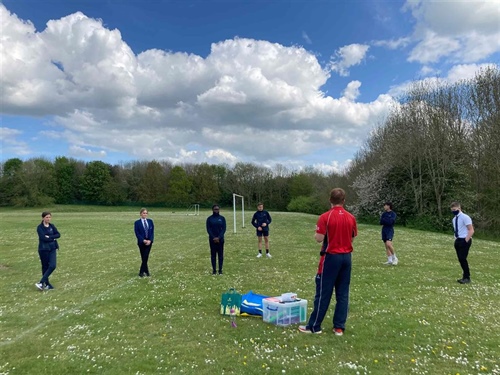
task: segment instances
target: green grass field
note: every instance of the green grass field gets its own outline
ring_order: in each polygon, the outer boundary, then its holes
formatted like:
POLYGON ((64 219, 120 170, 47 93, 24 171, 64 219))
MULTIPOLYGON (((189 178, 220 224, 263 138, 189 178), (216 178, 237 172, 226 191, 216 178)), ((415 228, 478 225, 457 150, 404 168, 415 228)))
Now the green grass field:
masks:
POLYGON ((1 209, 0 278, 0 374, 316 374, 500 374, 500 243, 475 239, 469 257, 473 283, 462 286, 455 281, 462 274, 453 247, 452 236, 397 228, 394 242, 400 263, 395 267, 384 266, 385 256, 378 226, 360 225, 354 253, 349 315, 345 335, 340 337, 332 335, 332 308, 325 319, 322 335, 299 334, 296 325, 283 328, 264 323, 262 319, 237 317, 237 328, 232 328, 228 317, 219 316, 220 294, 232 286, 242 293, 249 291, 270 295, 294 292, 309 301, 308 309, 311 313, 319 246, 312 240, 317 216, 272 212, 271 239, 272 259, 258 259, 254 230, 249 223, 252 212, 247 212, 246 229, 238 222, 237 234, 233 234, 233 213, 226 209, 221 212, 227 218, 224 276, 212 276, 205 222, 209 212, 203 210, 200 216, 187 216, 184 212, 150 209, 150 217, 155 221, 156 235, 150 261, 151 278, 137 278, 140 259, 133 232, 133 222, 139 217, 137 208, 54 207, 52 221, 61 233, 58 267, 51 278, 55 291, 39 292, 34 285, 40 277, 36 230, 42 210, 1 209))

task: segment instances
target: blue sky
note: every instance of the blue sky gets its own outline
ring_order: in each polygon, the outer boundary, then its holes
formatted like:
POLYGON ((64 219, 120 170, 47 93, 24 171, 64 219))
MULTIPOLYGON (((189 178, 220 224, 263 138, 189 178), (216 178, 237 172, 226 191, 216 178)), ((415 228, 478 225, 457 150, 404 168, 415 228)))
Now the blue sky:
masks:
POLYGON ((500 0, 439 2, 423 0, 393 1, 215 1, 47 0, 3 0, 0 4, 1 159, 67 156, 82 160, 102 160, 111 164, 137 160, 168 160, 174 163, 225 163, 248 162, 271 167, 280 164, 295 170, 311 166, 326 172, 338 171, 347 165, 375 127, 383 121, 398 94, 411 81, 435 77, 450 82, 472 77, 481 67, 500 62, 500 0))

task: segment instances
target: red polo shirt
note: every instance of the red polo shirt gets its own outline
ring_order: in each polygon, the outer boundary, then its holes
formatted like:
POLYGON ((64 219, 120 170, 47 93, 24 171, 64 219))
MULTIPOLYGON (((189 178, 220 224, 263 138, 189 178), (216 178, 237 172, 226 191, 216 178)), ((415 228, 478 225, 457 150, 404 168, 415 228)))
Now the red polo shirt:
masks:
MULTIPOLYGON (((349 253, 353 251, 352 240, 357 234, 357 226, 355 217, 341 206, 334 206, 328 211, 321 215, 318 220, 316 228, 316 233, 328 236, 327 237, 328 241, 326 252, 331 254, 342 253, 349 253)), ((318 268, 318 274, 322 274, 323 268, 324 256, 321 256, 318 268)))

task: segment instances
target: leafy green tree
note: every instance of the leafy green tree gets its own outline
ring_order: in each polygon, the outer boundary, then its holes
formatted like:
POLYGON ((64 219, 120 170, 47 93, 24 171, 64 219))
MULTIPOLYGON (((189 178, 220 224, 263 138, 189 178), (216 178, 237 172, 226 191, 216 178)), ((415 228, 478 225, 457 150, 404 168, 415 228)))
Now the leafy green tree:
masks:
POLYGON ((51 162, 42 158, 34 158, 24 162, 21 169, 17 174, 19 178, 18 191, 12 202, 16 206, 23 207, 44 206, 53 205, 56 185, 55 181, 54 168, 51 162))
POLYGON ((326 211, 325 207, 329 206, 320 200, 319 200, 317 196, 300 196, 292 199, 288 205, 287 210, 291 212, 300 212, 314 214, 319 215, 326 211))
POLYGON ((207 205, 212 204, 219 201, 221 195, 219 189, 216 172, 216 167, 207 163, 203 163, 198 165, 194 166, 193 171, 192 178, 193 197, 194 201, 200 204, 207 205))
POLYGON ((224 165, 217 165, 213 166, 214 170, 214 173, 220 195, 219 201, 218 203, 222 205, 228 205, 228 206, 232 204, 232 197, 233 191, 229 187, 227 182, 230 169, 228 165, 222 164, 224 165))
POLYGON ((270 191, 267 199, 269 207, 274 207, 275 209, 284 211, 287 210, 287 206, 290 202, 289 185, 290 187, 291 172, 284 166, 280 164, 277 164, 272 171, 272 176, 268 184, 270 188, 270 191))
POLYGON ((245 203, 251 206, 255 206, 257 202, 262 201, 268 206, 268 202, 271 186, 272 172, 267 168, 249 163, 242 163, 238 163, 228 172, 226 180, 226 186, 231 193, 235 193, 244 196, 246 200, 245 203))
POLYGON ((192 183, 188 176, 183 168, 179 166, 175 166, 170 173, 168 184, 169 189, 168 192, 167 201, 170 205, 179 206, 187 205, 191 203, 190 193, 192 188, 192 183))
POLYGON ((21 159, 17 158, 7 159, 3 164, 3 168, 2 175, 0 179, 0 204, 5 205, 10 205, 14 204, 14 199, 20 194, 21 188, 21 177, 20 175, 22 170, 23 162, 21 159))
POLYGON ((138 189, 138 201, 149 204, 163 203, 167 197, 167 176, 163 167, 159 162, 154 160, 148 163, 143 175, 140 181, 138 189))
POLYGON ((104 190, 104 203, 108 205, 118 205, 124 203, 126 200, 127 193, 127 189, 124 171, 119 165, 113 165, 110 169, 111 178, 108 184, 105 185, 104 190))
POLYGON ((73 159, 69 159, 63 156, 64 157, 56 157, 54 164, 56 184, 55 202, 61 204, 68 204, 74 202, 76 199, 76 195, 78 187, 77 166, 77 161, 73 159))
POLYGON ((6 161, 5 162, 3 168, 3 176, 7 177, 11 177, 15 175, 16 173, 20 171, 23 165, 23 161, 21 159, 17 158, 13 158, 6 161))
POLYGON ((126 193, 126 200, 130 202, 141 202, 141 196, 140 189, 141 181, 143 180, 146 169, 149 163, 144 161, 134 161, 124 165, 122 168, 123 178, 125 179, 126 193))
POLYGON ((108 189, 111 182, 110 166, 102 161, 94 161, 87 163, 85 171, 82 177, 81 190, 83 199, 88 202, 103 204, 107 202, 106 189, 108 189))
POLYGON ((289 192, 290 190, 290 196, 292 199, 298 197, 303 196, 307 197, 312 195, 314 192, 314 188, 310 176, 306 173, 303 172, 294 174, 291 178, 289 192))
POLYGON ((472 181, 476 195, 475 207, 478 213, 475 219, 476 225, 480 228, 484 228, 500 234, 500 217, 498 213, 500 209, 500 68, 496 66, 480 70, 474 79, 468 81, 468 94, 469 100, 465 103, 467 119, 472 126, 471 142, 469 143, 471 158, 471 162, 466 164, 471 170, 472 181))
POLYGON ((394 202, 399 216, 423 229, 449 230, 449 203, 453 200, 460 200, 472 215, 477 226, 500 231, 500 221, 495 213, 500 209, 500 124, 500 72, 497 67, 482 70, 474 79, 451 85, 428 80, 414 83, 400 98, 400 102, 389 115, 386 122, 373 132, 369 139, 357 155, 347 172, 347 179, 352 181, 352 187, 357 193, 357 212, 375 216, 379 204, 386 199, 394 202))

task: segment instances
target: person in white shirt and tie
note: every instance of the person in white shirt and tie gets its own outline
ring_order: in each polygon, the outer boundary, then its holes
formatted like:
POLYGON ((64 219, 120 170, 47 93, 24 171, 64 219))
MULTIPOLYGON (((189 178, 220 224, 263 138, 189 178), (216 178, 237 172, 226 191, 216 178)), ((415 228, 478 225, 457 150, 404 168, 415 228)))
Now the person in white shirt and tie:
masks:
POLYGON ((152 245, 154 241, 154 224, 152 220, 147 218, 148 214, 148 210, 145 208, 141 208, 140 213, 140 219, 134 222, 134 229, 141 257, 141 266, 139 272, 139 277, 150 276, 148 265, 148 261, 152 245))
POLYGON ((454 215, 452 221, 455 240, 454 245, 458 259, 463 271, 463 275, 462 278, 457 280, 460 284, 466 284, 470 283, 470 272, 467 258, 472 242, 472 237, 474 233, 474 230, 471 218, 466 214, 462 212, 460 202, 452 202, 450 206, 451 210, 454 215))

